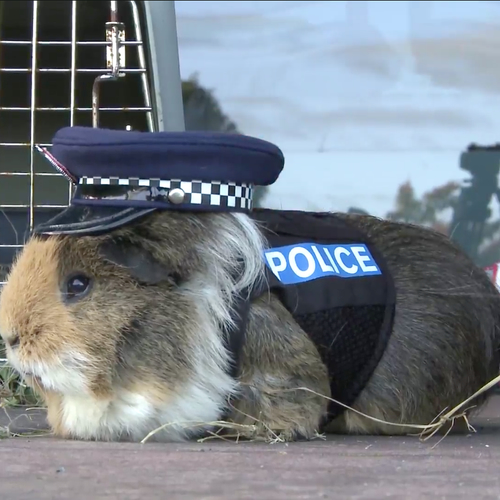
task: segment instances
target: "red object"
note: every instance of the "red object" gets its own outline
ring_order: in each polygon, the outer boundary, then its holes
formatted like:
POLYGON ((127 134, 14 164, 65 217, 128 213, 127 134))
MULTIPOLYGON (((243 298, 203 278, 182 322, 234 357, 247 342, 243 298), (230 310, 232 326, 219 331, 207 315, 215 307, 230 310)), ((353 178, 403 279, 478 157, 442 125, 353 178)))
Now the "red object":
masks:
POLYGON ((54 157, 46 148, 35 145, 35 148, 61 173, 69 180, 74 184, 78 184, 78 178, 74 176, 71 172, 54 157))
POLYGON ((493 264, 484 268, 484 269, 492 281, 500 292, 500 271, 499 273, 500 266, 500 262, 497 262, 493 264))
MULTIPOLYGON (((499 291, 500 291, 500 271, 499 273, 500 266, 500 262, 497 262, 493 264, 484 268, 484 269, 492 281, 496 286, 499 291)), ((500 381, 496 386, 498 391, 499 389, 500 391, 500 381)))

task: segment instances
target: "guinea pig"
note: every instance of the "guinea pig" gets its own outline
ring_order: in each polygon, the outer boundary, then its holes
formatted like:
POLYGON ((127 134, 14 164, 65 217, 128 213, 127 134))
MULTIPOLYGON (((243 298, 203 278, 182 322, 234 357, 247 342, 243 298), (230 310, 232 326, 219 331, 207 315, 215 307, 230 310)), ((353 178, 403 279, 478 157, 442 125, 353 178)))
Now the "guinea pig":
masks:
MULTIPOLYGON (((395 309, 391 333, 380 359, 351 407, 375 418, 404 425, 390 426, 347 410, 325 424, 331 393, 328 369, 316 345, 276 294, 267 289, 263 253, 267 244, 263 225, 256 217, 238 213, 186 213, 159 210, 135 222, 96 236, 32 236, 16 259, 0 296, 0 331, 10 363, 46 402, 48 422, 57 437, 89 440, 139 440, 161 426, 154 439, 183 441, 216 430, 221 419, 236 424, 241 437, 253 439, 279 437, 283 440, 311 439, 319 432, 370 434, 403 434, 416 430, 403 424, 428 424, 446 408, 454 407, 499 374, 498 344, 500 317, 500 295, 485 273, 446 236, 422 227, 362 215, 332 214, 363 232, 383 256, 394 280, 395 309), (234 325, 238 300, 250 290, 262 290, 250 298, 237 376, 230 372, 234 362, 227 341, 227 333, 234 325)), ((482 395, 474 402, 479 408, 488 396, 482 395)))

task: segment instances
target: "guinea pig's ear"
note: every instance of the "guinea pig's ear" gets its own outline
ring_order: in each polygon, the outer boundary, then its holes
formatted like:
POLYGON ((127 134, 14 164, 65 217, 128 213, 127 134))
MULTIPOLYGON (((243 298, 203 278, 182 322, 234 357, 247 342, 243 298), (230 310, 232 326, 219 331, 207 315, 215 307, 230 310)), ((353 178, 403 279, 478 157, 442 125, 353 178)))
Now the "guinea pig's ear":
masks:
POLYGON ((104 259, 117 265, 126 268, 135 280, 142 284, 149 285, 154 285, 166 281, 177 282, 176 275, 170 272, 160 263, 146 250, 138 245, 125 240, 107 240, 100 245, 100 253, 104 259))

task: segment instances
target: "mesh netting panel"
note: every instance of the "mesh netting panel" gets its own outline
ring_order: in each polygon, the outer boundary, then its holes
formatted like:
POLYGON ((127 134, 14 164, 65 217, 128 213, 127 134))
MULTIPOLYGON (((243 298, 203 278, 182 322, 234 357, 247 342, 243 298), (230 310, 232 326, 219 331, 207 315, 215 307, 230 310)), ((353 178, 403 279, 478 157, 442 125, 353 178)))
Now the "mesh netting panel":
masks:
MULTIPOLYGON (((377 349, 384 318, 385 306, 357 306, 336 308, 311 314, 296 316, 295 320, 310 337, 317 347, 323 361, 329 369, 332 397, 346 404, 352 404, 369 379, 379 360, 379 353, 377 349)), ((330 410, 334 413, 339 413, 343 410, 337 405, 332 404, 330 410)))

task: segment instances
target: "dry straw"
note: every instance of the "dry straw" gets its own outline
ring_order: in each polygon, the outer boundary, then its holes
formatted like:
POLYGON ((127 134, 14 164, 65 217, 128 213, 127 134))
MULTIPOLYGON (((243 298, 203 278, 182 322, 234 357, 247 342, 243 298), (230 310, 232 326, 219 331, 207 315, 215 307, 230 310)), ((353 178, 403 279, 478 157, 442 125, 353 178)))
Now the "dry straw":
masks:
MULTIPOLYGON (((473 400, 500 382, 500 374, 473 394, 450 410, 444 409, 429 424, 406 424, 390 422, 373 417, 331 398, 305 387, 286 390, 289 391, 304 390, 338 404, 346 409, 373 421, 390 426, 418 430, 421 441, 429 440, 447 424, 451 424, 443 437, 435 446, 441 442, 451 431, 457 419, 462 418, 470 432, 475 432, 474 427, 469 423, 467 414, 474 406, 466 406, 473 400)), ((141 443, 145 443, 153 436, 162 430, 171 426, 194 427, 219 427, 217 432, 208 431, 209 436, 199 439, 200 442, 215 438, 239 442, 242 431, 247 436, 254 436, 257 440, 263 430, 267 431, 268 442, 284 442, 283 438, 258 419, 245 414, 248 419, 255 420, 255 424, 244 425, 225 421, 203 422, 194 421, 190 422, 173 422, 167 423, 155 429, 145 436, 141 443), (235 435, 220 435, 222 430, 235 430, 235 435)), ((316 437, 323 438, 319 433, 316 437)), ((245 437, 245 441, 250 440, 245 437)))
MULTIPOLYGON (((418 435, 422 441, 429 440, 447 424, 451 424, 443 437, 435 446, 441 442, 449 433, 452 429, 456 420, 462 418, 470 432, 475 432, 473 426, 469 423, 467 414, 474 406, 466 406, 476 398, 500 382, 500 374, 473 394, 450 410, 444 409, 429 424, 406 424, 391 422, 368 415, 338 401, 305 387, 301 387, 277 392, 286 392, 300 390, 306 391, 334 402, 348 410, 368 419, 385 425, 402 428, 418 430, 418 435)), ((220 439, 238 443, 243 434, 246 441, 257 440, 264 440, 270 443, 285 442, 284 438, 271 429, 262 421, 233 408, 237 411, 256 423, 252 424, 241 424, 225 421, 202 422, 196 421, 172 422, 164 424, 150 432, 141 440, 141 444, 145 443, 160 431, 173 426, 180 426, 185 428, 204 427, 218 428, 218 431, 207 431, 208 436, 197 440, 201 443, 210 439, 220 439), (224 430, 233 430, 235 434, 220 434, 224 430)), ((0 428, 0 437, 47 435, 46 431, 19 434, 10 432, 9 427, 0 428)), ((315 438, 324 438, 323 434, 317 434, 315 438)))

